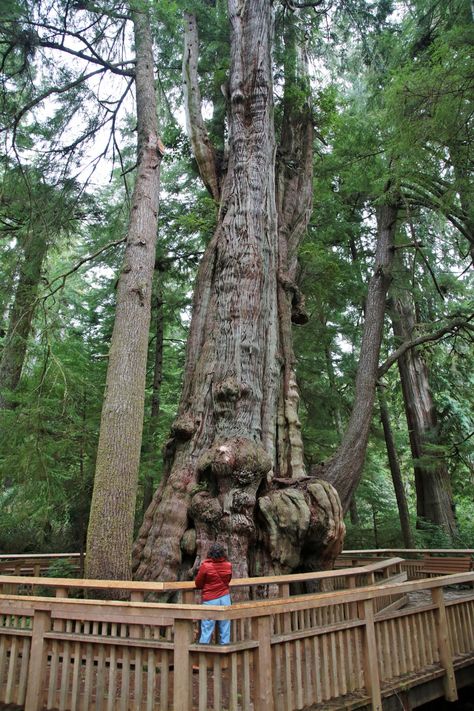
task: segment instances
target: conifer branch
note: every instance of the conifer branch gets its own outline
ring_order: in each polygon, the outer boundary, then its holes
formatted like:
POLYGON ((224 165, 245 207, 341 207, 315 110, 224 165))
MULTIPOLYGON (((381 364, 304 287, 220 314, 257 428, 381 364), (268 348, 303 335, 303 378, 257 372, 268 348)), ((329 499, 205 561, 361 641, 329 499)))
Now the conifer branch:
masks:
POLYGON ((456 317, 443 327, 434 332, 428 333, 411 340, 403 343, 387 358, 383 364, 379 366, 378 373, 379 378, 383 377, 397 360, 404 355, 409 350, 425 343, 437 341, 441 339, 448 334, 456 333, 464 329, 474 332, 474 327, 470 323, 474 317, 474 315, 467 317, 456 317))

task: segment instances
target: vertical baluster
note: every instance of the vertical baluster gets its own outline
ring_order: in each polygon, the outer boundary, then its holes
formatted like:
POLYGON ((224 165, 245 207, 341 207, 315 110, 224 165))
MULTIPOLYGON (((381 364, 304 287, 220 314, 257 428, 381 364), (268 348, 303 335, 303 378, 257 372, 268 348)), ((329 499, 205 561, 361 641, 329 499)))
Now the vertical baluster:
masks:
POLYGON ((344 651, 345 651, 345 634, 342 630, 337 633, 336 645, 338 664, 337 662, 338 672, 338 678, 339 694, 343 695, 347 693, 347 675, 346 673, 347 663, 344 651))
POLYGON ((230 675, 229 698, 229 711, 238 711, 238 679, 237 658, 237 654, 232 652, 230 660, 230 675))
POLYGON ((275 689, 274 698, 276 711, 284 711, 283 696, 283 679, 281 655, 282 649, 281 643, 274 645, 273 651, 274 665, 274 677, 275 689))
POLYGON ((80 642, 75 642, 73 649, 73 672, 72 677, 71 700, 71 711, 78 711, 80 694, 80 673, 82 657, 81 650, 81 646, 80 642))
POLYGON ((331 696, 330 686, 329 669, 329 652, 328 637, 327 633, 323 633, 320 639, 322 644, 321 663, 322 691, 322 696, 323 700, 328 700, 331 696))
POLYGON ((207 711, 208 707, 208 693, 207 684, 208 680, 207 665, 207 655, 204 653, 199 653, 199 676, 198 678, 199 682, 198 695, 199 711, 207 711))
POLYGON ((293 643, 295 648, 295 681, 296 703, 296 708, 299 709, 303 708, 304 703, 303 700, 303 684, 302 663, 301 644, 301 640, 298 639, 293 643))
MULTIPOLYGON (((25 702, 28 676, 28 665, 30 653, 30 638, 24 637, 22 645, 22 657, 19 680, 18 696, 17 703, 21 706, 23 706, 25 702)), ((0 677, 0 688, 1 686, 1 675, 0 677)))
POLYGON ((121 683, 120 700, 120 711, 128 711, 130 698, 130 649, 126 646, 121 646, 122 654, 121 653, 122 660, 121 683))
POLYGON ((115 696, 117 681, 117 648, 115 644, 111 646, 109 654, 109 663, 108 686, 107 711, 114 711, 115 707, 115 696))
POLYGON ((315 703, 319 703, 322 701, 321 686, 321 676, 320 661, 319 640, 319 636, 315 634, 312 640, 313 656, 313 663, 315 686, 315 703))
POLYGON ((4 681, 4 671, 7 658, 8 649, 7 644, 7 639, 5 635, 1 635, 0 638, 0 700, 4 702, 4 696, 2 696, 2 689, 4 681))
POLYGON ((403 618, 405 637, 405 653, 407 661, 407 670, 410 674, 414 671, 413 650, 411 628, 411 616, 408 615, 403 618))
POLYGON ((284 648, 285 681, 286 701, 288 709, 292 709, 294 701, 293 700, 293 681, 294 681, 292 673, 292 648, 290 643, 285 643, 284 648))
POLYGON ((142 705, 143 689, 142 653, 140 648, 136 647, 134 651, 134 702, 132 706, 133 711, 140 711, 142 705))
POLYGON ((420 666, 420 670, 426 667, 428 663, 427 660, 426 643, 424 631, 424 619, 426 613, 421 612, 417 615, 418 637, 419 650, 420 666))
POLYGON ((222 711, 222 688, 221 671, 219 662, 218 655, 215 655, 213 669, 213 683, 214 705, 214 711, 222 711))
MULTIPOLYGON (((96 676, 96 703, 95 707, 96 711, 100 711, 104 708, 105 692, 105 683, 106 661, 105 646, 99 642, 98 648, 96 676)), ((115 695, 115 689, 111 691, 115 695)))
POLYGON ((16 675, 16 671, 18 660, 18 637, 14 636, 11 643, 10 650, 10 655, 5 696, 5 700, 7 704, 12 702, 13 698, 14 684, 16 675))
POLYGON ((304 646, 304 660, 305 682, 305 693, 304 697, 305 705, 309 706, 314 702, 313 679, 313 666, 311 662, 312 653, 311 652, 311 639, 307 636, 303 642, 304 646))
POLYGON ((162 650, 161 654, 160 681, 160 711, 168 711, 169 705, 169 654, 168 650, 162 650))
POLYGON ((243 653, 243 671, 242 675, 243 681, 242 698, 243 704, 242 706, 243 710, 250 709, 251 705, 250 682, 250 670, 251 654, 249 650, 245 650, 243 653))
MULTIPOLYGON (((152 649, 148 649, 147 656, 147 664, 146 687, 146 711, 152 711, 155 707, 155 690, 156 668, 155 651, 152 649)), ((158 700, 155 708, 164 708, 158 700)))

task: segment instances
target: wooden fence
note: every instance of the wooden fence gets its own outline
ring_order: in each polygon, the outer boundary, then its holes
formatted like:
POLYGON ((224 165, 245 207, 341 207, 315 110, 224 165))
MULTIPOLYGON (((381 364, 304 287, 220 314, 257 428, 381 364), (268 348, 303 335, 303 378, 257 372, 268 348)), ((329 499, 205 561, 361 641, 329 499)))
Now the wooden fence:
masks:
MULTIPOLYGON (((63 711, 191 711, 291 711, 317 704, 323 709, 336 698, 356 708, 369 702, 374 710, 382 709, 382 696, 401 683, 405 686, 418 677, 443 677, 446 699, 456 699, 455 666, 474 661, 474 594, 470 588, 462 598, 446 601, 442 589, 448 585, 474 585, 474 573, 408 582, 384 582, 366 587, 286 597, 287 586, 300 576, 287 576, 284 582, 279 579, 248 579, 235 585, 264 586, 281 596, 235 604, 227 608, 181 603, 146 602, 135 598, 149 594, 181 590, 185 597, 192 592, 186 583, 113 583, 121 589, 129 589, 132 600, 125 602, 66 598, 67 590, 111 586, 103 581, 46 581, 58 597, 0 594, 0 702, 21 705, 28 711, 58 710, 63 711), (232 643, 228 645, 200 645, 195 642, 199 619, 232 619, 232 643), (414 608, 392 609, 405 595, 425 590, 427 602, 414 608)), ((45 584, 45 579, 0 578, 2 586, 23 584, 32 591, 45 584)), ((391 563, 386 574, 383 561, 370 573, 388 579, 398 575, 399 561, 391 563)), ((369 573, 352 570, 333 573, 333 581, 354 581, 369 573)), ((308 576, 320 575, 327 585, 331 576, 325 573, 308 576)))
POLYGON ((363 565, 375 560, 399 556, 404 558, 402 569, 407 572, 408 579, 420 579, 431 576, 436 576, 444 574, 468 572, 474 570, 474 549, 370 549, 366 550, 347 550, 340 555, 337 561, 337 566, 344 568, 348 565, 357 566, 363 565))

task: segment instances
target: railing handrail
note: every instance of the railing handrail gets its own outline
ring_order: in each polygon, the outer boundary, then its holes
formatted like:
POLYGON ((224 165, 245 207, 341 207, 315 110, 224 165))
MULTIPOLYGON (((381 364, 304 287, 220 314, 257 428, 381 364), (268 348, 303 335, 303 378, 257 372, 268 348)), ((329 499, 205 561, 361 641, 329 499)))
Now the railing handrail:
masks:
MULTIPOLYGON (((49 577, 21 576, 8 576, 0 575, 0 584, 16 584, 56 588, 99 589, 126 590, 133 592, 170 592, 196 590, 194 581, 173 581, 169 582, 157 581, 126 581, 91 579, 59 578, 49 577)), ((402 558, 394 558, 375 562, 363 566, 324 571, 272 576, 263 576, 232 579, 229 585, 233 588, 266 585, 288 584, 296 582, 311 582, 336 578, 351 577, 377 571, 403 562, 402 558)))
POLYGON ((53 558, 55 559, 70 558, 80 558, 82 554, 75 552, 70 553, 46 553, 40 554, 36 553, 32 554, 0 554, 0 562, 4 560, 10 561, 11 560, 33 560, 37 559, 42 560, 53 558))
POLYGON ((463 549, 449 549, 445 548, 431 549, 419 549, 415 548, 411 549, 405 548, 388 548, 386 549, 363 549, 345 550, 341 551, 340 556, 349 555, 362 555, 369 554, 373 555, 377 554, 392 553, 396 554, 413 553, 417 553, 421 555, 426 554, 452 554, 461 555, 474 554, 474 549, 469 548, 463 549))
POLYGON ((348 603, 360 602, 388 596, 413 592, 424 589, 435 589, 450 585, 457 585, 467 583, 474 583, 474 572, 440 576, 432 578, 413 581, 370 586, 326 593, 313 593, 285 598, 275 598, 236 603, 231 606, 217 606, 186 603, 163 603, 142 601, 88 600, 79 600, 71 598, 54 598, 38 596, 0 594, 0 601, 10 600, 12 615, 15 607, 30 611, 22 614, 32 614, 33 610, 52 611, 56 608, 70 609, 75 608, 80 614, 86 614, 88 610, 106 607, 119 610, 121 614, 132 618, 128 621, 138 623, 143 622, 135 617, 140 610, 140 617, 152 618, 159 611, 163 617, 174 619, 238 619, 243 616, 248 617, 258 617, 311 608, 316 608, 348 603))

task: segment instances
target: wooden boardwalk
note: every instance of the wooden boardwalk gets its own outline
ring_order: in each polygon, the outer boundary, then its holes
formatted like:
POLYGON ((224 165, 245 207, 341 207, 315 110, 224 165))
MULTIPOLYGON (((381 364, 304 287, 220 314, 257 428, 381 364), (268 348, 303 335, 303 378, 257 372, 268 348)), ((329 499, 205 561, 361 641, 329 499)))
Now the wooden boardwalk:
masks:
MULTIPOLYGON (((288 711, 308 709, 408 709, 442 696, 455 701, 458 687, 474 682, 474 572, 452 573, 448 576, 421 577, 419 559, 415 566, 399 557, 359 565, 349 553, 351 567, 330 572, 233 581, 234 599, 240 590, 259 598, 226 608, 196 605, 193 583, 129 583, 0 575, 0 703, 28 711, 288 711), (196 644, 198 620, 208 618, 232 620, 232 644, 224 646, 196 644), (106 587, 129 591, 129 602, 92 600, 93 590, 106 587), (289 595, 305 581, 320 589, 318 593, 289 595), (173 593, 181 602, 170 604, 156 601, 160 595, 173 593), (70 596, 87 589, 87 600, 70 596)), ((31 556, 22 568, 16 557, 15 572, 31 572, 31 556)))

